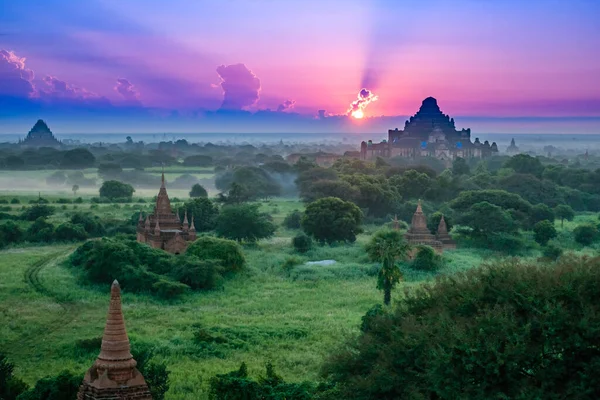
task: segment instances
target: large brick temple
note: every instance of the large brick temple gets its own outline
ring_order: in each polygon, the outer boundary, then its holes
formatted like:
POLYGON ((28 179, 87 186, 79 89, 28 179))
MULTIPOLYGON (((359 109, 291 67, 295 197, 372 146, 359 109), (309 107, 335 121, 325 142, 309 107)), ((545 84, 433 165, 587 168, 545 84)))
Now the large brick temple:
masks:
POLYGON ((145 221, 141 212, 137 227, 137 242, 146 243, 154 248, 161 249, 171 253, 178 254, 182 253, 186 250, 188 245, 197 238, 192 215, 188 223, 187 210, 185 213, 183 223, 177 214, 172 211, 169 198, 166 190, 164 172, 162 176, 161 186, 157 197, 154 212, 146 216, 145 221))
POLYGON ((121 305, 121 295, 119 283, 115 279, 111 288, 111 296, 107 319, 102 341, 100 353, 93 365, 86 373, 77 396, 77 400, 152 400, 151 394, 143 376, 136 368, 137 363, 130 352, 130 343, 126 330, 121 305))

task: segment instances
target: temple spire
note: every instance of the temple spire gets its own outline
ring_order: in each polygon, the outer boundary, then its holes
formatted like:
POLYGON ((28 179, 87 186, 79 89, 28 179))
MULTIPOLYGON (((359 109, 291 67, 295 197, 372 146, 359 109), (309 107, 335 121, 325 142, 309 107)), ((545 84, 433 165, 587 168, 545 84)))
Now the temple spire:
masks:
POLYGON ((421 213, 421 214, 423 213, 422 208, 421 201, 419 198, 417 207, 416 212, 417 213, 421 213))
POLYGON ((139 224, 143 222, 143 212, 140 210, 139 216, 138 223, 139 224))
POLYGON ((149 213, 146 217, 145 222, 145 230, 150 231, 150 218, 149 213))
POLYGON ((196 230, 195 226, 194 225, 194 220, 193 215, 191 215, 190 220, 190 226, 189 230, 192 232, 195 232, 196 230))
POLYGON ((122 314, 120 285, 115 279, 111 287, 111 297, 107 319, 102 341, 101 350, 96 363, 97 366, 106 364, 106 368, 111 368, 118 364, 119 365, 124 363, 136 365, 130 352, 130 343, 126 332, 123 314, 122 314))
POLYGON ((186 231, 189 229, 189 224, 187 214, 187 209, 185 209, 184 214, 183 226, 183 230, 186 231))
POLYGON ((157 216, 156 220, 156 224, 154 229, 154 233, 155 235, 159 235, 160 233, 159 219, 157 216))
POLYGON ((161 188, 165 188, 166 187, 165 184, 164 167, 163 165, 162 169, 161 180, 161 188))
POLYGON ((444 216, 442 215, 439 223, 437 231, 438 235, 444 235, 448 233, 447 226, 444 216))

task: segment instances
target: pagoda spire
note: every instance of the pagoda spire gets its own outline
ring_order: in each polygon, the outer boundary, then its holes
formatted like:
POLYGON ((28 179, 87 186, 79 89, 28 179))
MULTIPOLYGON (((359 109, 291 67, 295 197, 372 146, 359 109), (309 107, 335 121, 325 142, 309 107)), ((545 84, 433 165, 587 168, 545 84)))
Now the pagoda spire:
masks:
POLYGON ((149 231, 150 229, 150 218, 149 213, 146 217, 145 222, 145 230, 149 231))
POLYGON ((193 215, 191 215, 190 220, 190 226, 189 230, 193 232, 196 232, 196 229, 194 225, 194 220, 193 215))
POLYGON ((138 222, 138 224, 141 224, 143 221, 143 212, 140 210, 138 222))
POLYGON ((154 229, 154 233, 155 235, 159 235, 160 233, 159 219, 157 216, 156 220, 156 224, 154 229))
POLYGON ((444 216, 442 215, 439 223, 437 231, 438 235, 444 235, 448 234, 447 226, 444 216))
POLYGON ((161 181, 161 188, 165 188, 166 187, 165 184, 164 167, 164 164, 162 168, 161 181))
POLYGON ((130 342, 126 330, 121 304, 121 295, 119 282, 115 280, 111 287, 111 297, 100 353, 93 365, 86 373, 77 396, 77 400, 122 399, 134 398, 141 400, 151 400, 152 398, 144 378, 136 368, 137 363, 131 353, 130 342))
POLYGON ((421 213, 423 213, 422 208, 421 201, 419 198, 417 207, 416 212, 417 213, 423 214, 421 213))
POLYGON ((183 226, 183 230, 186 231, 189 229, 189 224, 187 214, 187 209, 185 209, 184 214, 183 226))

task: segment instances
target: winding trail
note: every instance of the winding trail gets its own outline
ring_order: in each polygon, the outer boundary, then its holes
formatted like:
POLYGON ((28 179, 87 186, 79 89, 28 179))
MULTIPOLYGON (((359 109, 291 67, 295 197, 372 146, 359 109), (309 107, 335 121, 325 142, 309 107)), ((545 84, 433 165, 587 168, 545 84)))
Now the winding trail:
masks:
POLYGON ((62 261, 74 251, 75 247, 69 247, 68 249, 53 253, 37 261, 24 271, 24 280, 38 293, 44 296, 48 297, 61 307, 62 310, 58 318, 50 323, 40 328, 29 331, 22 335, 16 347, 17 352, 28 350, 34 347, 39 338, 56 331, 68 325, 78 314, 78 307, 76 303, 67 299, 64 293, 58 293, 44 284, 40 277, 40 272, 48 266, 57 264, 62 261))

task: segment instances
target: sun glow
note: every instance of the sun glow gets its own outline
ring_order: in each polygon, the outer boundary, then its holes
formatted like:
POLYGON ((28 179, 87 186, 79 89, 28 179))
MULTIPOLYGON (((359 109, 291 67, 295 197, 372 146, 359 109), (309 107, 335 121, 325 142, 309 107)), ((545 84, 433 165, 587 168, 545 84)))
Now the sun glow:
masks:
POLYGON ((357 119, 362 119, 364 116, 364 114, 362 110, 359 109, 352 112, 352 117, 356 118, 357 119))

